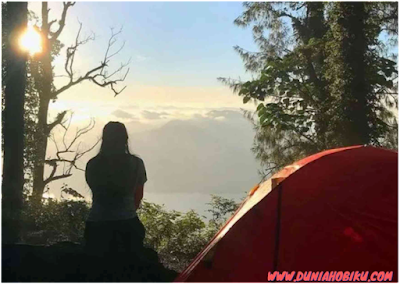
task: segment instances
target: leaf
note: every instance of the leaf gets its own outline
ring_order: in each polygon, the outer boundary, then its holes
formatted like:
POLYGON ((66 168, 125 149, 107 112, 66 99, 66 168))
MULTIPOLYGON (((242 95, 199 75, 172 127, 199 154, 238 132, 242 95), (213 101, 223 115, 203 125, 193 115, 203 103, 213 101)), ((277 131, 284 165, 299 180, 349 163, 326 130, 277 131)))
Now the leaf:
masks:
POLYGON ((72 196, 76 198, 84 198, 84 196, 83 196, 75 190, 71 188, 65 188, 60 192, 63 192, 72 196))
POLYGON ((245 96, 243 99, 243 103, 245 104, 252 98, 249 96, 245 96))
POLYGON ((271 118, 271 116, 266 113, 264 113, 260 118, 260 124, 264 124, 267 119, 271 118))
POLYGON ((264 107, 258 112, 258 116, 260 117, 266 113, 267 111, 268 110, 264 107))
POLYGON ((287 108, 289 105, 289 101, 290 103, 289 98, 285 98, 284 100, 283 98, 283 102, 287 108))

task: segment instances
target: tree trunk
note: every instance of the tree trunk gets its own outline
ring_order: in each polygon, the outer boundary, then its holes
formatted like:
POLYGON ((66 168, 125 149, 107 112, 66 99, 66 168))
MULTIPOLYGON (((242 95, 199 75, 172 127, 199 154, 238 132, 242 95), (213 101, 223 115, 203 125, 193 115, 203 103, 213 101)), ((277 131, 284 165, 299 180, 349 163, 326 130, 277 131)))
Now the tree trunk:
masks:
POLYGON ((42 73, 41 78, 35 78, 41 81, 40 88, 38 88, 39 98, 39 103, 38 120, 37 131, 35 135, 35 140, 37 144, 36 159, 34 166, 33 183, 33 200, 39 204, 40 204, 45 187, 44 176, 44 171, 47 145, 48 143, 48 137, 51 130, 48 126, 47 119, 50 101, 52 98, 53 73, 51 64, 52 60, 51 57, 52 43, 49 39, 48 10, 48 2, 42 2, 42 25, 41 29, 43 45, 42 47, 42 51, 38 59, 41 63, 42 73))
MULTIPOLYGON (((316 110, 315 121, 315 129, 317 134, 318 148, 314 151, 316 152, 324 150, 328 148, 327 133, 328 129, 326 121, 329 121, 329 111, 326 103, 324 103, 328 96, 326 90, 326 83, 323 78, 322 74, 323 70, 325 55, 321 47, 316 55, 314 53, 315 59, 311 60, 311 55, 307 58, 308 62, 308 71, 310 78, 312 78, 314 84, 317 90, 317 95, 316 99, 323 107, 321 107, 316 110)), ((308 16, 306 26, 309 34, 303 44, 309 44, 309 39, 313 38, 319 40, 323 40, 324 36, 326 35, 327 29, 324 17, 324 2, 307 2, 307 9, 308 16)))
POLYGON ((374 99, 370 97, 373 93, 371 84, 367 81, 368 67, 366 62, 366 58, 368 50, 368 43, 366 25, 367 15, 364 2, 338 2, 333 4, 332 15, 332 23, 331 58, 327 61, 331 66, 329 71, 331 74, 330 92, 337 101, 336 118, 331 120, 337 141, 341 144, 337 146, 346 146, 364 144, 370 144, 372 130, 369 124, 370 118, 374 117, 373 110, 369 105, 374 99))
POLYGON ((366 37, 365 23, 367 15, 365 11, 365 4, 361 2, 341 2, 339 4, 343 17, 338 23, 342 26, 344 33, 342 44, 343 52, 343 61, 347 64, 346 77, 350 79, 345 86, 343 99, 343 106, 345 121, 346 132, 347 144, 351 145, 360 144, 368 144, 370 141, 370 128, 368 124, 368 117, 371 110, 368 106, 368 97, 372 91, 366 79, 367 65, 366 67, 365 56, 368 49, 368 45, 366 37))
POLYGON ((40 204, 44 190, 45 186, 44 181, 44 164, 47 146, 48 139, 47 130, 47 117, 49 104, 49 100, 40 96, 39 108, 38 117, 38 123, 35 135, 35 140, 37 148, 35 158, 36 160, 34 165, 33 180, 33 201, 40 204))
POLYGON ((16 243, 19 239, 19 232, 21 224, 20 216, 22 207, 24 177, 23 168, 24 134, 24 105, 26 74, 26 54, 22 52, 18 45, 18 40, 24 30, 27 26, 27 2, 9 2, 7 5, 7 17, 11 33, 9 36, 9 41, 5 43, 7 46, 5 50, 7 54, 6 63, 6 74, 7 78, 2 78, 5 85, 5 95, 4 124, 3 135, 4 133, 4 155, 3 172, 2 195, 2 243, 16 243))

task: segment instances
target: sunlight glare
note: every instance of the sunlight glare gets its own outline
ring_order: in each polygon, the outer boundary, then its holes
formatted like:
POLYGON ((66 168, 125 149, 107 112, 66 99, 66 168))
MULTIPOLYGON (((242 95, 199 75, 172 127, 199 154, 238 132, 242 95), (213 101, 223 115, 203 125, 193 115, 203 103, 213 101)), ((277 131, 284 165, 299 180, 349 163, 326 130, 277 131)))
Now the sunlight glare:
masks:
POLYGON ((42 42, 40 34, 31 26, 28 26, 27 30, 26 31, 21 37, 19 41, 19 44, 22 50, 27 51, 28 51, 31 56, 42 51, 42 42))

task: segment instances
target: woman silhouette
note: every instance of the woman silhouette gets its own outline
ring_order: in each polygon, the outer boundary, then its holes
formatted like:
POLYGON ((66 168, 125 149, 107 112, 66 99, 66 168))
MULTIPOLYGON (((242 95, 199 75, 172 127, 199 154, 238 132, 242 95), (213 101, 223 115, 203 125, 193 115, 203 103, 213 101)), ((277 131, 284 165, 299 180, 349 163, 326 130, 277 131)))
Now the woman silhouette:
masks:
POLYGON ((85 236, 86 249, 90 252, 96 254, 112 253, 117 251, 130 252, 136 252, 142 248, 145 231, 143 226, 137 216, 136 211, 143 197, 143 192, 144 184, 147 180, 145 168, 142 159, 130 154, 128 146, 128 136, 124 124, 117 122, 110 122, 104 126, 101 148, 99 154, 88 162, 86 168, 86 180, 93 194, 93 203, 86 223, 85 236))

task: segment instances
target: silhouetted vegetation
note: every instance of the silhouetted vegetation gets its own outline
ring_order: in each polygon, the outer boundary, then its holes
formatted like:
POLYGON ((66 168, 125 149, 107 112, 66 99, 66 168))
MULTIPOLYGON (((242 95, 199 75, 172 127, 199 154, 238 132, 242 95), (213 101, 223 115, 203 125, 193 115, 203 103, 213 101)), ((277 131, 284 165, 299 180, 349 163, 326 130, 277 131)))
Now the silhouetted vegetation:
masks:
MULTIPOLYGON (((397 86, 397 52, 391 52, 397 45, 398 6, 396 2, 281 2, 245 2, 245 11, 235 20, 235 24, 241 27, 252 26, 254 40, 260 51, 248 51, 237 46, 235 48, 243 60, 247 71, 252 72, 254 79, 245 82, 228 79, 221 79, 243 98, 243 103, 253 100, 257 105, 255 127, 254 152, 264 167, 263 176, 268 176, 282 167, 308 155, 330 148, 361 144, 380 146, 397 149, 397 120, 394 114, 398 109, 397 86)), ((253 113, 247 113, 248 117, 253 121, 253 113)))
MULTIPOLYGON (((158 254, 161 262, 167 267, 176 271, 182 271, 190 262, 212 238, 219 229, 238 207, 237 202, 217 196, 212 196, 209 210, 212 214, 212 218, 208 221, 193 210, 185 213, 167 210, 161 205, 144 201, 138 212, 139 217, 146 229, 145 246, 154 249, 158 254)), ((82 245, 85 222, 89 212, 90 206, 77 192, 64 185, 64 199, 60 200, 49 198, 44 200, 41 206, 27 199, 24 205, 22 239, 23 243, 46 245, 52 245, 62 242, 72 242, 82 245)))

